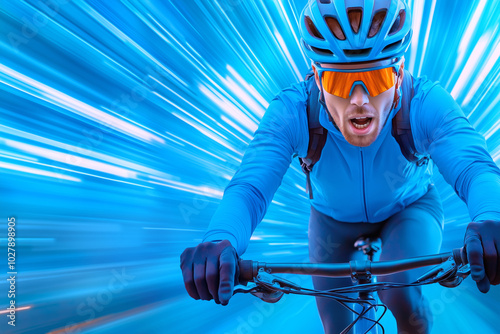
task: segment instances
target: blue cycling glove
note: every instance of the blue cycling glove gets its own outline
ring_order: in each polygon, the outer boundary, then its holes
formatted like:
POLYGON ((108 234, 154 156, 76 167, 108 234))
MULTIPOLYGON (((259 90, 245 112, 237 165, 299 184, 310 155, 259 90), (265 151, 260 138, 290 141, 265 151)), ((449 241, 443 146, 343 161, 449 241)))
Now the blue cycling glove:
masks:
POLYGON ((209 300, 213 299, 218 304, 227 305, 232 296, 234 285, 237 284, 238 260, 238 256, 235 249, 228 240, 223 240, 219 242, 204 242, 195 247, 188 248, 181 254, 180 258, 183 277, 186 289, 189 295, 195 299, 209 300))
POLYGON ((471 268, 471 277, 476 283, 479 290, 484 293, 488 292, 490 288, 490 284, 495 285, 500 284, 500 221, 487 220, 483 222, 471 222, 467 228, 464 240, 464 248, 468 262, 471 268))

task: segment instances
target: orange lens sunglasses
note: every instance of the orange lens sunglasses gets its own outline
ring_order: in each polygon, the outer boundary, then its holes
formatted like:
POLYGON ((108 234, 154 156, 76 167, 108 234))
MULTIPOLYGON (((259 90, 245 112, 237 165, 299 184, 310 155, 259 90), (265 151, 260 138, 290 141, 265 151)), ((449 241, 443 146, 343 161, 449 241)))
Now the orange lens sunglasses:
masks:
POLYGON ((370 96, 376 96, 388 90, 395 85, 397 72, 403 60, 401 59, 395 63, 391 64, 387 67, 370 69, 351 69, 325 68, 316 63, 314 66, 315 71, 321 79, 321 83, 325 91, 333 95, 346 99, 351 95, 356 85, 359 84, 363 86, 370 96))

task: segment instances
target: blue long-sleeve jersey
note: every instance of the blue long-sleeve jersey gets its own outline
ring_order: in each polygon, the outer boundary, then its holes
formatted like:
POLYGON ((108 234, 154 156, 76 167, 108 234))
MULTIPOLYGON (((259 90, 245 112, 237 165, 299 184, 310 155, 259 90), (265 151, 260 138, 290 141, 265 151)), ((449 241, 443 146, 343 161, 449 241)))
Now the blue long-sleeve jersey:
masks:
MULTIPOLYGON (((398 110, 392 110, 379 136, 370 146, 361 148, 349 144, 338 129, 331 123, 324 108, 320 112, 320 124, 328 130, 328 137, 320 158, 310 174, 314 197, 310 202, 315 209, 340 221, 347 222, 379 222, 402 210, 425 194, 431 181, 433 161, 446 180, 467 205, 472 222, 490 219, 500 219, 500 172, 487 150, 484 138, 474 130, 456 102, 440 85, 423 77, 414 79, 415 96, 411 102, 411 127, 417 151, 428 154, 432 160, 427 166, 419 167, 405 159, 398 144, 391 133, 392 119, 398 110)), ((309 136, 306 107, 308 97, 305 81, 284 90, 272 100, 245 154, 238 170, 226 188, 221 202, 211 221, 204 241, 228 239, 241 255, 246 249, 252 233, 262 219, 295 153, 304 158, 307 154, 309 136)))

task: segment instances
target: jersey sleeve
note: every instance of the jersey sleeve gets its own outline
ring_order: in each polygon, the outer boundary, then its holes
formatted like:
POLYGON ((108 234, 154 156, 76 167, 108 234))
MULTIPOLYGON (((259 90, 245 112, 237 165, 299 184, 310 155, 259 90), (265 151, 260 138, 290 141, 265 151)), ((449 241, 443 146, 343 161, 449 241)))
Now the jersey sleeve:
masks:
POLYGON ((294 152, 304 157, 304 149, 307 153, 308 131, 304 98, 297 90, 289 89, 279 94, 276 98, 272 100, 261 121, 245 153, 239 168, 225 189, 223 197, 209 225, 203 241, 208 241, 228 239, 236 249, 239 255, 243 254, 247 247, 251 236, 255 228, 261 222, 276 191, 281 184, 283 177, 291 162, 294 152))
POLYGON ((417 94, 412 102, 412 109, 417 111, 411 114, 411 121, 416 131, 414 137, 417 151, 428 153, 439 169, 444 178, 454 189, 457 194, 467 205, 471 221, 481 221, 491 219, 500 221, 500 171, 488 151, 484 137, 475 131, 459 106, 448 92, 439 85, 427 83, 421 84, 421 92, 417 94))

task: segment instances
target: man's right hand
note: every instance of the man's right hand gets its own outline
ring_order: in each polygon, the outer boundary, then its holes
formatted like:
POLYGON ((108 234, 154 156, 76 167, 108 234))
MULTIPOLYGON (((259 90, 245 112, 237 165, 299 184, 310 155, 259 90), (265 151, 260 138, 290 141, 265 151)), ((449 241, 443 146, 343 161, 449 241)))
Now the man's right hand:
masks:
POLYGON ((232 296, 233 290, 235 284, 238 261, 238 256, 235 249, 228 240, 223 240, 219 242, 204 242, 195 247, 188 248, 180 255, 181 268, 186 289, 189 295, 195 299, 209 300, 214 299, 217 304, 227 305, 232 296))

